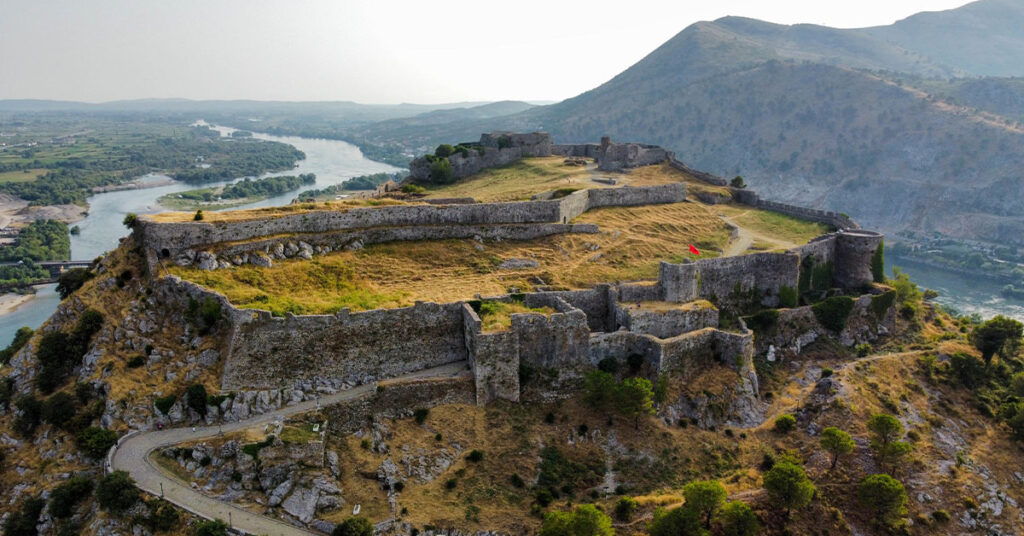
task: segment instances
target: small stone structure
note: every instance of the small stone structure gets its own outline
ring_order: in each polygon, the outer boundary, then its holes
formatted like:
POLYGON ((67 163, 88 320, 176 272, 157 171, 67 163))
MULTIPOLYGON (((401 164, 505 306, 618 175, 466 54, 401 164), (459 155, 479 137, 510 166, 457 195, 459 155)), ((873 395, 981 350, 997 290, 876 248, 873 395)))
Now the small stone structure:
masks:
POLYGON ((612 143, 609 137, 603 137, 596 155, 598 163, 598 169, 605 171, 616 171, 631 168, 662 163, 674 158, 674 154, 658 146, 633 143, 612 143))
MULTIPOLYGON (((507 165, 523 158, 534 157, 544 157, 553 155, 551 141, 549 133, 531 133, 523 134, 508 132, 494 132, 482 135, 478 143, 461 144, 471 149, 463 153, 457 152, 447 157, 452 167, 452 178, 457 179, 471 175, 485 169, 507 165)), ((410 179, 417 182, 429 182, 431 161, 426 157, 419 157, 410 162, 410 179)))

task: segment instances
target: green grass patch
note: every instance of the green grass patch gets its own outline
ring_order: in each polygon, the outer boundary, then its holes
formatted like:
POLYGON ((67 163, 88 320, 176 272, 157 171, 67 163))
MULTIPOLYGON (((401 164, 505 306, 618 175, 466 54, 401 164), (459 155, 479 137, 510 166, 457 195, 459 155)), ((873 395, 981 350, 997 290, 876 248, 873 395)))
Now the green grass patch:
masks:
POLYGON ((481 318, 483 331, 487 332, 502 331, 507 330, 511 328, 511 315, 517 313, 537 313, 549 315, 556 311, 548 307, 534 308, 527 307, 520 302, 515 301, 511 302, 483 301, 480 305, 479 314, 481 318))
POLYGON ((290 443, 307 443, 311 441, 318 441, 321 437, 321 433, 313 431, 313 424, 309 423, 304 423, 300 425, 287 425, 281 430, 280 437, 283 442, 290 443))

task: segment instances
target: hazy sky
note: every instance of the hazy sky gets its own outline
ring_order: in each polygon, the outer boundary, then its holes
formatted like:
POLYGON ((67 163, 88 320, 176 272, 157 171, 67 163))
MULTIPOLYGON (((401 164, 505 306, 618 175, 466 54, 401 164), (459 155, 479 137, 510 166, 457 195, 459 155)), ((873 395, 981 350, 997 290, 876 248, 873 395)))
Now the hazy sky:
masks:
POLYGON ((504 99, 561 100, 602 84, 693 22, 735 14, 781 23, 807 22, 840 27, 855 27, 888 24, 917 12, 948 9, 965 4, 966 0, 614 0, 503 0, 450 1, 400 0, 0 0, 0 97, 101 101, 132 98, 181 97, 197 99, 346 100, 368 103, 483 101, 504 99))

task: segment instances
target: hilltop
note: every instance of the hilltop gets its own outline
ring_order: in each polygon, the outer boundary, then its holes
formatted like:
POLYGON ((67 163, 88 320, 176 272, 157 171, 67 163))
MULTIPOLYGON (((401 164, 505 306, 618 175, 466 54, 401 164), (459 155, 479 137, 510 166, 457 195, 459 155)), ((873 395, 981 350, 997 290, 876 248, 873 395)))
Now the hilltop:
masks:
POLYGON ((64 281, 68 295, 49 323, 6 353, 0 422, 5 534, 138 533, 201 534, 199 515, 224 516, 256 533, 327 534, 358 511, 383 534, 530 534, 577 507, 624 535, 657 532, 663 509, 690 516, 695 480, 723 490, 708 512, 715 535, 740 519, 714 513, 719 505, 769 534, 838 534, 1016 532, 1022 524, 1019 403, 1020 333, 982 355, 973 345, 980 327, 935 309, 906 278, 882 282, 883 238, 840 215, 762 202, 748 189, 723 186, 656 146, 624 143, 557 145, 541 134, 498 133, 430 156, 457 169, 486 168, 454 178, 437 174, 389 197, 219 213, 198 221, 182 213, 127 219, 134 232, 118 249, 64 281), (866 476, 891 473, 906 494, 896 505, 857 499, 866 476), (771 481, 786 470, 806 474, 817 493, 784 505, 771 481), (835 466, 819 441, 829 425, 851 433, 849 450, 835 466), (102 476, 107 468, 129 471, 145 494, 115 476, 102 476), (883 442, 871 417, 892 414, 883 442))

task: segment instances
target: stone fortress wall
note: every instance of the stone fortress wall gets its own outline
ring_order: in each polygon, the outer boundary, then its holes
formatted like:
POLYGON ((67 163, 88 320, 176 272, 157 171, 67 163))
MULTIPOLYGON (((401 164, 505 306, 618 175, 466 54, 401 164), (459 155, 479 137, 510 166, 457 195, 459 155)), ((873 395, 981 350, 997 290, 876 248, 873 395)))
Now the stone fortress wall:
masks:
MULTIPOLYGON (((533 133, 493 132, 488 134, 483 134, 479 142, 461 144, 472 148, 466 154, 456 153, 447 157, 452 167, 452 175, 454 179, 463 178, 485 169, 507 165, 523 158, 532 157, 544 157, 553 155, 551 139, 548 133, 533 133)), ((410 161, 410 177, 415 181, 424 182, 429 180, 431 161, 426 157, 420 157, 410 161)))
MULTIPOLYGON (((691 375, 714 363, 734 368, 756 392, 757 379, 753 368, 754 334, 743 325, 731 331, 719 329, 719 311, 740 311, 744 305, 778 306, 781 288, 798 288, 802 271, 829 262, 833 267, 832 286, 860 290, 871 285, 870 261, 883 236, 851 225, 783 253, 765 253, 676 264, 662 262, 656 281, 621 284, 600 284, 591 289, 531 293, 490 298, 498 300, 520 299, 529 307, 547 306, 557 311, 549 315, 534 313, 512 314, 510 330, 484 333, 478 313, 468 302, 440 304, 419 302, 411 307, 320 315, 273 317, 269 312, 236 308, 221 295, 173 276, 163 277, 162 284, 196 300, 211 296, 222 305, 231 338, 221 384, 224 390, 274 389, 300 380, 343 379, 352 383, 386 379, 441 365, 466 362, 471 394, 452 395, 458 400, 466 396, 480 405, 496 399, 518 400, 522 391, 519 381, 520 364, 552 372, 556 385, 576 382, 602 359, 642 355, 653 373, 668 372, 691 375), (637 302, 662 302, 657 308, 632 307, 637 302)), ((485 225, 505 230, 533 228, 536 232, 573 232, 570 220, 593 207, 679 202, 685 200, 685 185, 581 190, 555 201, 445 205, 413 205, 350 209, 343 212, 315 211, 244 222, 214 223, 160 223, 146 220, 134 231, 143 242, 152 272, 159 270, 159 259, 205 247, 216 265, 227 261, 222 255, 265 255, 280 235, 295 234, 325 250, 320 241, 357 233, 366 240, 424 239, 443 229, 479 230, 485 225), (246 252, 242 243, 254 244, 255 252, 246 252)), ((810 315, 808 307, 790 309, 786 316, 806 320, 810 315)), ((642 153, 625 150, 625 159, 642 158, 642 153)), ((435 393, 427 398, 448 399, 435 393)))

